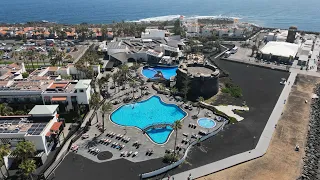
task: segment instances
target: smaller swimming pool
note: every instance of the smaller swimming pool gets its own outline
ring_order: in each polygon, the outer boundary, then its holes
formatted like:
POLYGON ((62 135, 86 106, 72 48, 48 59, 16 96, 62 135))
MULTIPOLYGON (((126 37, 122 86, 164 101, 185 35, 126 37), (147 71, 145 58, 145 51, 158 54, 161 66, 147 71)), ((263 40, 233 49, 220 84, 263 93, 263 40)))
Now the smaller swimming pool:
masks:
POLYGON ((142 70, 142 74, 146 77, 152 79, 157 78, 156 75, 158 72, 159 71, 160 71, 165 79, 169 79, 174 76, 176 76, 176 70, 179 68, 176 66, 172 67, 153 67, 145 68, 142 70))
POLYGON ((204 128, 212 128, 216 126, 216 122, 212 119, 208 118, 201 118, 199 119, 198 120, 198 125, 204 128))

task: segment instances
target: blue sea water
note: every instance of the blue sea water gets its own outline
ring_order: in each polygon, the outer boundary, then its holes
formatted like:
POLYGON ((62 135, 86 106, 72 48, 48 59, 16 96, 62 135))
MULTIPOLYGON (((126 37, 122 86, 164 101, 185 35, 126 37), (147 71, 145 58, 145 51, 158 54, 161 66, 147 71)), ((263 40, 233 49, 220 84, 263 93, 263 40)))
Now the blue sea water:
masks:
POLYGON ((161 71, 165 79, 169 79, 174 76, 176 76, 176 69, 177 71, 178 67, 154 67, 152 68, 146 68, 142 70, 142 73, 145 77, 153 79, 155 75, 156 75, 158 71, 161 71))
POLYGON ((228 0, 182 0, 116 0, 51 0, 2 0, 0 10, 0 22, 18 23, 30 21, 45 20, 61 23, 79 23, 83 22, 94 23, 110 23, 113 21, 128 21, 139 20, 152 17, 160 17, 157 19, 164 19, 172 17, 172 15, 183 15, 187 17, 194 16, 220 16, 237 17, 242 18, 242 21, 248 21, 263 26, 285 28, 294 25, 303 30, 320 31, 320 21, 319 14, 320 0, 314 0, 228 0))
MULTIPOLYGON (((144 101, 139 102, 122 106, 111 114, 111 120, 115 123, 124 126, 133 126, 142 129, 150 125, 158 123, 165 123, 172 124, 176 121, 181 120, 187 114, 177 106, 172 104, 167 104, 161 101, 161 99, 157 96, 152 96, 152 97, 144 101)), ((173 128, 168 127, 161 129, 152 129, 146 132, 153 141, 159 144, 162 144, 166 142, 173 128)))

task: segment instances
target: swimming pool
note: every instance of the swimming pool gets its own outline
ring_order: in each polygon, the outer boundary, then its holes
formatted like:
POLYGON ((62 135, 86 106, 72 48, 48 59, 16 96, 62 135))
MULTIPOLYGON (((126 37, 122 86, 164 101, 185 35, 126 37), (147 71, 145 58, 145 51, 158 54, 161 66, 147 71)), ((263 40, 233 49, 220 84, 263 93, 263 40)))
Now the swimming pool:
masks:
MULTIPOLYGON (((173 104, 167 104, 163 102, 158 96, 153 96, 148 99, 143 101, 131 104, 124 105, 119 108, 111 114, 110 119, 115 123, 122 126, 131 126, 136 127, 142 130, 142 129, 153 124, 162 123, 166 123, 171 124, 182 119, 188 114, 177 106, 173 104)), ((173 129, 169 126, 165 127, 167 128, 151 129, 146 131, 146 134, 149 136, 151 140, 158 144, 162 144, 166 142, 171 133, 173 129)))
POLYGON ((216 122, 212 119, 208 118, 202 118, 198 119, 198 121, 199 126, 200 126, 204 128, 212 128, 216 126, 216 122))
POLYGON ((159 70, 160 71, 161 71, 165 79, 169 79, 174 76, 176 76, 176 70, 179 68, 176 66, 174 67, 153 67, 145 68, 142 70, 142 74, 146 77, 152 79, 156 78, 155 76, 159 70))

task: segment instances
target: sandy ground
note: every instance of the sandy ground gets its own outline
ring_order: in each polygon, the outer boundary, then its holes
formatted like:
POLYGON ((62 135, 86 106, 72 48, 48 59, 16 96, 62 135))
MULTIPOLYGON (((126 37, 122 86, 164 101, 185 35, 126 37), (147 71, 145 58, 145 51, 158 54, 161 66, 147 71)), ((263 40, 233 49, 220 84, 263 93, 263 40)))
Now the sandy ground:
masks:
POLYGON ((290 95, 288 99, 286 108, 282 117, 277 125, 277 127, 267 153, 262 157, 230 168, 204 177, 198 179, 201 180, 231 180, 235 179, 240 180, 272 180, 270 179, 292 180, 298 178, 300 175, 303 164, 304 146, 306 139, 309 118, 310 110, 310 104, 305 104, 306 98, 310 103, 311 95, 313 94, 313 90, 316 84, 320 82, 320 78, 317 78, 303 75, 299 75, 290 95), (301 147, 299 152, 294 151, 294 148, 297 143, 301 147))

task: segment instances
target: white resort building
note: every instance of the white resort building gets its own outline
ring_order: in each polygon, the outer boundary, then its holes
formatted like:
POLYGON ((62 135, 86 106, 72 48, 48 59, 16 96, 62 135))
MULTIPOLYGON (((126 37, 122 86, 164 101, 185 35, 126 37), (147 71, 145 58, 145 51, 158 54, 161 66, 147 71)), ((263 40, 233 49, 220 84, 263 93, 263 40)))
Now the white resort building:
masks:
POLYGON ((185 44, 183 42, 180 38, 180 36, 162 37, 165 32, 160 30, 156 30, 150 29, 149 34, 141 34, 145 37, 153 36, 157 36, 159 37, 145 38, 133 38, 135 37, 118 38, 114 39, 111 43, 102 42, 99 47, 100 50, 105 53, 109 61, 107 66, 117 65, 129 62, 140 62, 157 63, 161 62, 166 63, 166 59, 170 57, 176 60, 183 56, 182 50, 185 44))
MULTIPOLYGON (((0 116, 0 144, 10 144, 13 151, 17 144, 22 141, 28 141, 32 142, 35 146, 37 153, 35 154, 35 158, 38 162, 42 163, 46 160, 47 156, 51 151, 52 147, 59 142, 59 136, 64 127, 64 123, 58 121, 59 114, 57 114, 58 105, 36 105, 29 113, 28 115, 18 116, 0 116)), ((4 157, 6 167, 10 167, 16 156, 10 155, 4 157)))

